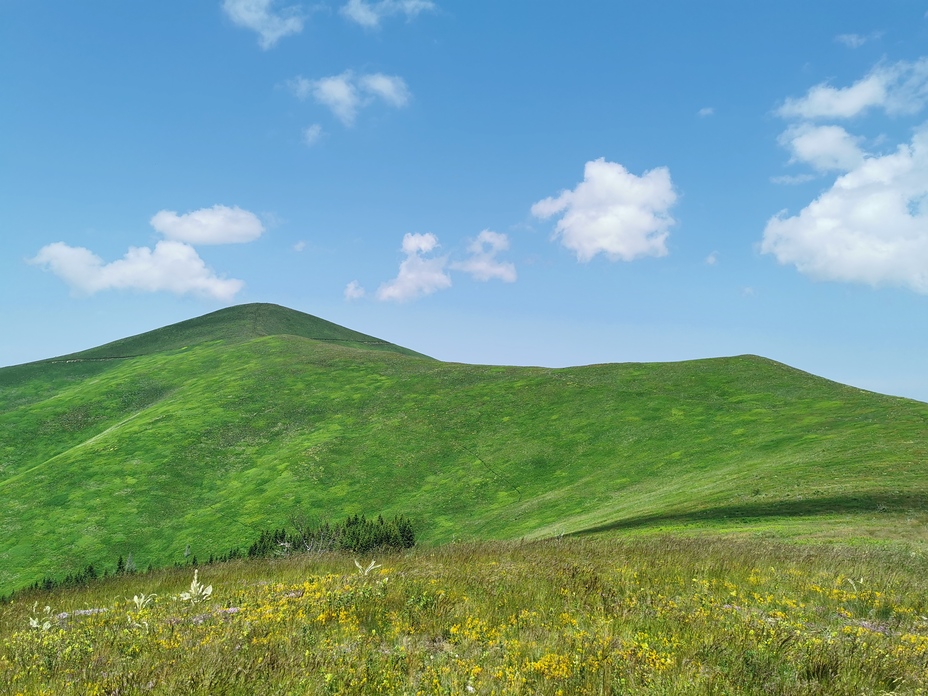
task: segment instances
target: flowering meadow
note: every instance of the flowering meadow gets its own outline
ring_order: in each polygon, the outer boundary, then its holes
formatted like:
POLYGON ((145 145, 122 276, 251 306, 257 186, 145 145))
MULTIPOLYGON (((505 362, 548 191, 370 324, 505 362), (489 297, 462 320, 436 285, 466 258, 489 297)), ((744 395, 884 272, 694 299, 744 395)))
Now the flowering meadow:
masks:
POLYGON ((765 539, 657 536, 626 538, 605 535, 529 542, 461 543, 364 558, 333 554, 226 563, 182 568, 108 578, 78 589, 22 592, 0 607, 0 694, 448 694, 928 694, 928 560, 920 552, 901 548, 797 545, 765 539))

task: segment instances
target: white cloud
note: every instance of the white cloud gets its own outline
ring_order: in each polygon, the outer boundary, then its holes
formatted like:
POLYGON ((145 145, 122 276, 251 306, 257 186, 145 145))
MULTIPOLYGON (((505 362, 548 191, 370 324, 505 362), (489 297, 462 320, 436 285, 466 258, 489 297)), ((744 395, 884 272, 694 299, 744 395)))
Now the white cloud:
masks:
POLYGON ((339 75, 323 78, 312 83, 312 94, 315 100, 327 107, 347 126, 353 125, 361 100, 357 89, 352 82, 352 73, 348 71, 339 75))
POLYGON ((265 230, 257 215, 236 206, 231 207, 216 205, 211 208, 200 209, 180 216, 175 211, 163 210, 155 214, 150 221, 151 226, 169 239, 199 245, 207 245, 251 242, 258 238, 265 230))
POLYGON ((815 175, 809 174, 801 174, 797 175, 788 175, 774 176, 770 178, 770 181, 775 184, 786 185, 797 185, 811 181, 817 178, 815 175))
POLYGON ((779 138, 779 143, 792 152, 792 162, 805 162, 820 172, 835 171, 849 171, 863 162, 864 154, 858 144, 862 139, 851 135, 843 128, 835 125, 817 126, 807 123, 789 127, 779 138))
POLYGON ((677 199, 668 168, 660 167, 647 171, 640 177, 630 173, 621 165, 600 159, 585 163, 584 180, 573 190, 565 190, 556 198, 547 198, 534 204, 531 209, 533 215, 540 218, 548 218, 558 214, 563 214, 557 224, 555 236, 560 238, 563 245, 575 252, 579 261, 588 261, 601 252, 611 260, 631 260, 645 256, 663 256, 667 254, 666 240, 669 228, 675 222, 668 212, 677 199))
POLYGON ((303 134, 303 142, 310 147, 316 144, 324 134, 321 124, 313 124, 304 129, 303 134))
POLYGON ((708 265, 713 266, 717 264, 718 260, 718 251, 713 251, 706 257, 705 262, 708 265))
POLYGON ((219 278, 203 261, 192 246, 183 242, 166 240, 158 242, 153 250, 146 247, 131 247, 123 258, 108 264, 90 250, 58 242, 44 246, 30 262, 45 267, 61 278, 76 292, 89 295, 108 289, 130 289, 148 292, 167 291, 180 295, 194 294, 226 301, 231 300, 245 285, 241 280, 219 278))
POLYGON ((307 245, 305 241, 301 240, 293 245, 293 250, 299 253, 306 249, 307 245))
POLYGON ((852 170, 836 179, 834 185, 793 217, 782 212, 769 220, 764 231, 762 251, 774 255, 780 263, 794 265, 799 271, 817 279, 864 283, 872 286, 893 285, 905 287, 928 295, 928 129, 924 128, 915 135, 910 143, 901 145, 896 152, 882 156, 868 156, 852 170))
POLYGON ((276 0, 224 0, 222 7, 226 14, 235 24, 253 30, 259 34, 259 45, 266 50, 274 46, 278 40, 285 36, 301 32, 303 28, 303 18, 298 7, 287 7, 275 12, 272 8, 276 0))
POLYGON ((347 284, 344 293, 345 300, 351 301, 363 298, 366 294, 365 289, 355 280, 347 284))
POLYGON ((390 76, 379 73, 362 75, 358 81, 360 88, 364 91, 380 98, 392 106, 400 108, 407 104, 411 95, 407 86, 403 80, 396 76, 390 76))
POLYGON ((474 279, 481 281, 488 281, 495 278, 508 282, 514 282, 517 278, 515 266, 510 262, 501 262, 495 259, 497 254, 509 248, 509 241, 507 235, 484 229, 468 247, 470 257, 464 261, 451 264, 451 268, 469 273, 474 279))
POLYGON ((698 110, 697 115, 701 117, 707 117, 713 115, 715 111, 713 107, 705 107, 698 110))
POLYGON ((850 48, 858 48, 864 45, 868 41, 868 37, 852 33, 850 34, 842 34, 835 37, 836 42, 841 43, 850 48))
POLYGON ((919 111, 928 99, 928 58, 922 58, 913 63, 902 61, 892 64, 880 64, 860 80, 846 88, 835 88, 824 82, 811 88, 804 97, 798 99, 788 98, 776 113, 785 118, 819 119, 824 118, 852 118, 872 108, 882 108, 888 115, 909 114, 919 111))
POLYGON ((430 0, 381 0, 373 2, 366 0, 349 0, 341 9, 341 13, 347 18, 366 28, 376 29, 385 17, 402 14, 411 19, 424 11, 430 11, 435 9, 435 4, 430 0))
POLYGON ((288 85, 293 93, 301 100, 312 96, 315 101, 329 108, 344 125, 349 127, 354 124, 358 111, 362 108, 368 106, 378 99, 396 108, 405 107, 409 101, 411 94, 404 80, 398 76, 391 76, 380 73, 365 74, 356 77, 350 70, 337 75, 312 80, 299 76, 288 81, 288 85))
POLYGON ((403 238, 402 249, 406 256, 400 266, 398 276, 378 289, 376 295, 379 300, 405 301, 429 294, 451 286, 451 279, 445 271, 448 257, 435 257, 427 258, 422 255, 432 252, 439 246, 437 238, 432 234, 414 234, 408 233, 403 238))

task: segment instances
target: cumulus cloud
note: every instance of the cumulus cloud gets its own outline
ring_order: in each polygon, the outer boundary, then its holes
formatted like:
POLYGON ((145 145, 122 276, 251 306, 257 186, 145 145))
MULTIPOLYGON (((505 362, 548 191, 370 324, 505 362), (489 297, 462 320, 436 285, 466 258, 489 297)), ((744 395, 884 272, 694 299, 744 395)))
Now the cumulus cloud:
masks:
POLYGON ((347 301, 351 301, 363 298, 366 294, 365 289, 355 280, 348 283, 344 291, 344 296, 347 301))
POLYGON ((859 145, 861 138, 853 136, 840 126, 832 125, 818 126, 807 123, 803 123, 789 128, 779 138, 780 144, 792 152, 792 162, 805 162, 820 172, 835 171, 849 171, 863 162, 864 154, 859 145))
POLYGON ((407 233, 403 238, 402 250, 406 257, 400 265, 398 277, 380 286, 376 294, 378 301, 397 301, 401 302, 427 295, 451 286, 451 279, 445 270, 447 263, 447 257, 427 257, 423 255, 433 252, 439 245, 436 236, 430 233, 422 234, 407 233))
POLYGON ((798 118, 810 120, 826 118, 852 118, 874 108, 882 108, 888 115, 910 114, 919 111, 928 99, 928 58, 922 58, 915 62, 902 61, 891 64, 880 64, 864 77, 848 87, 837 88, 825 83, 813 86, 802 99, 788 98, 776 112, 784 118, 798 118))
POLYGON ((818 279, 864 283, 872 286, 893 285, 905 287, 928 295, 928 128, 921 128, 909 143, 903 144, 893 153, 881 156, 866 156, 853 169, 838 177, 833 186, 794 216, 782 212, 768 220, 763 236, 762 251, 774 255, 780 263, 793 265, 801 272, 818 279))
POLYGON ((475 279, 481 281, 487 281, 496 278, 506 282, 514 282, 517 278, 515 266, 510 262, 501 262, 496 259, 497 254, 509 249, 509 240, 507 235, 484 229, 468 247, 469 258, 464 261, 452 263, 450 268, 468 273, 475 279))
POLYGON ((411 94, 404 80, 398 76, 392 76, 379 73, 366 74, 357 76, 350 70, 337 75, 312 80, 299 76, 288 81, 288 85, 293 93, 300 99, 313 98, 316 102, 325 106, 346 126, 353 126, 359 110, 379 100, 395 108, 402 108, 408 104, 411 94))
POLYGON ((73 247, 61 242, 50 244, 42 248, 30 262, 44 267, 63 279, 75 292, 88 295, 107 289, 131 289, 147 292, 168 291, 179 295, 194 294, 226 301, 231 300, 245 285, 240 280, 220 278, 207 266, 191 245, 178 241, 166 240, 157 242, 153 250, 146 247, 131 247, 122 259, 107 264, 97 255, 84 247, 73 247))
POLYGON ((557 198, 549 197, 534 204, 531 209, 532 215, 544 219, 561 214, 555 233, 563 245, 574 252, 580 261, 588 261, 602 252, 611 260, 629 261, 644 256, 663 256, 668 253, 666 243, 669 228, 675 222, 668 212, 677 199, 668 168, 661 167, 650 170, 637 177, 620 165, 600 158, 586 163, 583 181, 573 190, 564 190, 557 198))
POLYGON ((231 207, 216 205, 210 208, 204 208, 179 216, 175 211, 161 210, 150 219, 151 226, 169 239, 199 245, 208 245, 251 242, 258 238, 265 230, 257 215, 236 206, 231 207))
POLYGON ((366 28, 374 29, 379 28, 381 22, 384 18, 395 15, 405 15, 407 19, 412 19, 422 12, 434 10, 436 5, 430 0, 381 0, 372 2, 368 0, 349 0, 341 9, 341 13, 350 20, 366 28))
POLYGON ((298 7, 287 7, 275 12, 273 8, 276 0, 224 0, 222 7, 227 16, 237 25, 255 31, 259 37, 259 45, 266 50, 274 46, 278 40, 285 36, 302 32, 304 20, 298 7))

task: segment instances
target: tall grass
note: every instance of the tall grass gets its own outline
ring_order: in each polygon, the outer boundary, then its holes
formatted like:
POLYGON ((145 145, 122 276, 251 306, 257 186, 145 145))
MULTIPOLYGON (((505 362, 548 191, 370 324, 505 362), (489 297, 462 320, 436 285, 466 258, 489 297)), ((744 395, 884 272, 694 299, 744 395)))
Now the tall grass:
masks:
POLYGON ((0 611, 0 694, 653 694, 915 694, 928 692, 928 561, 917 551, 790 545, 759 539, 597 536, 523 543, 464 543, 415 550, 377 559, 382 566, 366 574, 356 568, 372 559, 333 554, 257 562, 235 561, 200 569, 199 582, 213 586, 212 595, 197 602, 179 597, 191 582, 188 568, 105 580, 78 591, 23 594, 0 611), (53 617, 47 629, 30 626, 30 618, 53 617), (141 593, 157 595, 148 605, 127 598, 141 593))

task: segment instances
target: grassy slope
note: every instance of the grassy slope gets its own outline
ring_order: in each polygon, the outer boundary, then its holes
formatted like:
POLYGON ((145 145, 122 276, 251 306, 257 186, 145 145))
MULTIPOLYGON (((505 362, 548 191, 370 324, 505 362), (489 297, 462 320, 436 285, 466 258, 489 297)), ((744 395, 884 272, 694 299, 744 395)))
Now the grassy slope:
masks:
POLYGON ((140 565, 179 561, 187 544, 201 557, 246 543, 260 527, 281 526, 296 509, 323 518, 358 512, 406 513, 421 521, 424 540, 534 536, 599 528, 647 529, 688 526, 746 530, 785 530, 794 536, 828 532, 921 540, 928 510, 928 405, 851 389, 754 356, 665 364, 620 364, 558 369, 477 366, 442 363, 358 338, 360 334, 320 336, 353 341, 306 340, 315 319, 271 307, 277 323, 260 331, 244 326, 253 304, 189 322, 187 334, 152 334, 111 345, 135 349, 140 358, 80 361, 119 352, 103 348, 56 362, 0 370, 0 592, 43 576, 132 552, 140 565))

